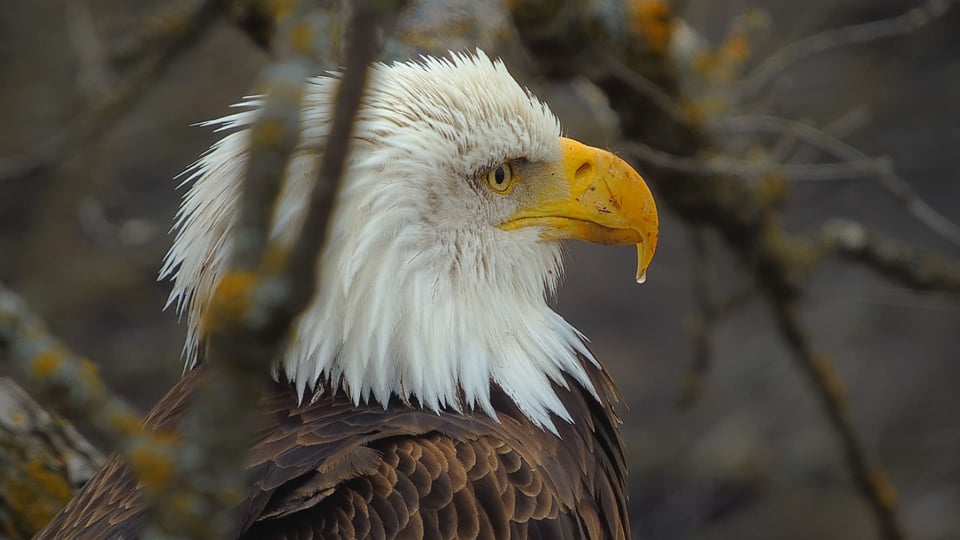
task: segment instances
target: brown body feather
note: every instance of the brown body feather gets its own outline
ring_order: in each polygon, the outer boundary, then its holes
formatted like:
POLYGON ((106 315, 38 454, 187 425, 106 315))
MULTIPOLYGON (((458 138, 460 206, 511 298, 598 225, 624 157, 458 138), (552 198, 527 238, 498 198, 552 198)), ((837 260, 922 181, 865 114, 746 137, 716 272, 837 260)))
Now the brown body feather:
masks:
MULTIPOLYGON (((354 406, 341 392, 298 407, 295 394, 288 385, 276 383, 262 405, 270 426, 259 435, 250 453, 250 494, 237 511, 242 538, 258 539, 411 538, 629 539, 625 499, 625 468, 619 418, 614 409, 620 398, 606 373, 580 358, 599 395, 599 402, 570 377, 555 389, 575 422, 571 424, 555 418, 559 437, 532 424, 506 395, 494 388, 493 401, 499 422, 481 413, 429 412, 395 401, 385 409, 377 404, 354 406)), ((38 535, 38 539, 76 539, 137 538, 144 524, 144 507, 135 481, 117 457, 111 459, 72 502, 38 535)), ((155 407, 146 420, 150 428, 175 429, 202 375, 202 368, 187 375, 155 407)))

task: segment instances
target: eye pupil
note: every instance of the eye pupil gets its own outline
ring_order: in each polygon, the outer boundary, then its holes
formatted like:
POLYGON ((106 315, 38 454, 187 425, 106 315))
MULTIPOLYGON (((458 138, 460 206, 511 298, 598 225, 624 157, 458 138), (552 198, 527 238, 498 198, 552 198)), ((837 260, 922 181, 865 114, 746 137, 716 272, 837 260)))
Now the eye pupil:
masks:
POLYGON ((505 194, 509 192, 510 188, 517 179, 511 166, 510 163, 505 162, 494 168, 489 169, 486 173, 483 180, 488 187, 498 194, 505 194))
POLYGON ((496 169, 495 174, 495 181, 498 185, 502 185, 505 179, 506 172, 502 166, 496 169))

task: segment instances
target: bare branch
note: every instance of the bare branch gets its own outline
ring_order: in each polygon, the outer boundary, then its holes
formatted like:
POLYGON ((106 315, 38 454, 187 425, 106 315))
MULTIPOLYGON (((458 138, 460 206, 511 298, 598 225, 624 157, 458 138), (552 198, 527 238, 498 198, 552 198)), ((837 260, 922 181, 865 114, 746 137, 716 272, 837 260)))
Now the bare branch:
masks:
POLYGON ((16 294, 0 286, 0 349, 29 379, 31 385, 50 398, 68 417, 89 419, 98 436, 107 440, 119 448, 130 434, 131 425, 138 426, 141 417, 122 400, 111 394, 99 376, 97 366, 73 353, 49 333, 41 321, 16 294))
MULTIPOLYGON (((819 154, 818 150, 809 146, 802 146, 795 130, 791 129, 781 135, 771 151, 772 157, 775 161, 786 163, 810 162, 816 159, 819 154)), ((846 111, 839 117, 819 128, 826 133, 840 139, 847 136, 866 124, 870 118, 870 110, 865 106, 857 106, 846 111)))
MULTIPOLYGON (((178 1, 160 3, 158 8, 152 10, 136 20, 136 24, 121 24, 119 34, 108 43, 106 54, 113 65, 120 67, 136 63, 162 49, 170 42, 171 37, 179 33, 182 25, 195 17, 205 0, 178 0, 178 1)), ((234 0, 228 4, 223 5, 223 11, 219 16, 227 16, 232 10, 237 0, 234 0)), ((105 29, 106 33, 112 29, 105 29)))
POLYGON ((34 175, 50 169, 78 154, 85 146, 108 129, 137 103, 154 81, 212 25, 230 4, 233 0, 204 0, 193 14, 180 25, 172 26, 166 41, 155 54, 145 59, 121 80, 80 118, 60 135, 39 146, 33 153, 25 155, 0 157, 0 181, 34 175))
MULTIPOLYGON (((280 46, 288 56, 265 76, 269 90, 265 110, 252 130, 251 154, 239 233, 253 240, 238 243, 234 270, 223 278, 208 323, 210 346, 206 359, 212 376, 206 377, 187 421, 182 444, 171 434, 144 432, 139 417, 108 392, 89 362, 78 358, 46 334, 14 296, 0 296, 0 342, 50 394, 58 397, 65 407, 90 421, 121 452, 143 487, 155 520, 145 535, 152 538, 183 537, 219 538, 229 534, 235 524, 230 513, 241 493, 247 444, 255 429, 252 421, 261 386, 267 379, 268 367, 281 353, 290 323, 312 298, 316 263, 346 154, 353 121, 363 91, 367 66, 376 54, 377 19, 393 11, 395 2, 359 2, 351 6, 352 21, 348 32, 331 32, 316 23, 333 20, 300 6, 288 12, 283 41, 280 46), (287 257, 269 244, 266 236, 274 202, 291 152, 299 137, 300 98, 312 58, 328 56, 332 49, 325 43, 339 34, 349 36, 346 69, 319 179, 303 235, 287 257)), ((136 92, 113 94, 106 99, 111 112, 128 97, 135 97, 136 92)), ((145 68, 148 75, 156 75, 156 63, 145 68)), ((95 116, 98 129, 104 128, 103 118, 95 116)), ((161 58, 172 58, 169 49, 161 58)))
POLYGON ((97 435, 121 453, 140 480, 149 495, 163 490, 169 477, 163 473, 162 466, 174 462, 176 451, 175 440, 169 434, 148 432, 143 429, 140 416, 110 391, 100 378, 97 368, 92 362, 73 353, 49 333, 38 317, 34 315, 20 298, 6 288, 0 287, 0 352, 25 375, 33 390, 44 397, 68 418, 83 419, 97 435))
POLYGON ((269 75, 275 86, 269 90, 264 114, 251 131, 251 160, 245 183, 238 234, 245 235, 235 251, 234 266, 222 279, 216 291, 207 323, 209 343, 206 359, 210 372, 186 423, 184 450, 177 466, 177 481, 163 496, 153 534, 213 538, 228 537, 235 526, 231 510, 238 503, 245 479, 242 474, 249 440, 255 432, 255 409, 270 365, 281 357, 292 322, 314 297, 317 263, 349 145, 353 122, 366 82, 367 65, 375 58, 378 45, 375 39, 380 19, 393 14, 396 2, 365 1, 353 3, 346 50, 345 69, 317 180, 300 236, 289 254, 267 240, 272 207, 281 186, 287 160, 298 137, 300 107, 306 60, 313 45, 326 35, 316 23, 325 19, 299 5, 288 20, 277 25, 287 30, 279 47, 291 56, 269 75))
MULTIPOLYGON (((307 0, 282 3, 294 12, 282 25, 271 10, 256 11, 258 19, 269 18, 269 30, 247 29, 252 35, 276 48, 282 58, 262 76, 267 103, 254 127, 239 225, 234 232, 234 261, 218 290, 205 329, 209 346, 204 361, 210 370, 188 421, 182 448, 160 434, 141 433, 137 417, 128 411, 112 417, 105 412, 114 407, 109 397, 92 399, 86 394, 106 392, 101 382, 81 392, 89 366, 48 336, 43 346, 23 346, 38 339, 17 308, 11 320, 0 289, 0 353, 7 346, 22 365, 61 399, 78 399, 77 411, 94 402, 93 423, 107 430, 140 478, 157 512, 152 535, 225 536, 233 525, 228 512, 245 480, 240 475, 255 405, 269 364, 281 356, 292 321, 314 296, 318 255, 321 251, 350 140, 352 122, 362 99, 367 67, 376 50, 377 20, 393 13, 398 0, 340 2, 353 8, 350 26, 325 34, 311 18, 307 0), (286 164, 300 136, 299 119, 304 77, 321 41, 328 44, 336 34, 351 37, 332 126, 326 142, 301 235, 290 251, 271 243, 268 232, 286 164), (143 474, 145 446, 153 462, 175 469, 164 481, 143 474), (292 33, 309 37, 310 45, 292 43, 292 33)), ((850 420, 843 385, 826 357, 817 354, 795 310, 810 259, 822 254, 783 231, 778 207, 743 180, 779 175, 798 180, 832 180, 874 176, 928 226, 960 245, 960 229, 930 207, 881 159, 875 159, 840 141, 830 130, 768 116, 742 116, 717 122, 724 135, 763 131, 782 136, 769 155, 757 160, 734 159, 712 128, 684 108, 688 98, 673 78, 669 55, 657 59, 655 50, 641 60, 605 51, 631 49, 604 47, 606 36, 629 39, 632 30, 564 32, 563 25, 625 24, 622 17, 558 17, 550 29, 561 36, 590 36, 591 40, 572 41, 570 53, 595 63, 592 74, 624 121, 624 131, 632 140, 657 142, 658 147, 630 142, 627 150, 660 169, 654 181, 664 202, 687 220, 718 230, 757 286, 721 299, 713 298, 705 270, 697 275, 696 349, 686 399, 694 400, 710 365, 709 331, 716 320, 762 291, 777 315, 780 331, 821 403, 860 492, 869 505, 885 537, 902 538, 894 507, 896 495, 883 473, 872 466, 850 420), (839 158, 837 163, 787 163, 797 146, 839 158), (639 112, 633 109, 638 98, 654 106, 639 112)), ((133 69, 133 74, 66 135, 32 156, 8 164, 6 175, 31 173, 63 161, 122 114, 190 41, 181 34, 173 34, 164 51, 133 69)), ((830 48, 910 32, 948 11, 950 1, 934 0, 897 18, 821 33, 786 47, 759 66, 740 87, 740 101, 757 95, 794 63, 830 48)), ((844 224, 824 231, 823 250, 852 258, 915 288, 957 291, 960 282, 954 267, 923 262, 916 254, 844 224)), ((225 0, 204 2, 189 24, 195 36, 216 17, 210 6, 228 6, 225 0)), ((702 232, 697 232, 698 261, 703 268, 708 258, 702 232)), ((580 3, 567 1, 568 13, 581 13, 580 3)), ((271 3, 252 0, 250 8, 259 10, 271 3)), ((536 33, 521 31, 525 39, 536 33)))
POLYGON ((234 21, 238 28, 245 33, 256 46, 269 52, 276 29, 275 21, 271 15, 270 0, 240 0, 235 7, 234 21))
POLYGON ((683 173, 708 176, 731 176, 749 180, 763 177, 775 173, 797 181, 832 181, 874 176, 883 161, 869 159, 827 164, 788 164, 772 161, 752 161, 733 159, 721 155, 713 157, 689 157, 679 156, 658 150, 648 145, 633 141, 624 144, 625 150, 641 161, 683 173))
POLYGON ((86 483, 102 465, 103 457, 63 418, 51 413, 35 401, 11 379, 0 377, 0 529, 8 540, 31 539, 68 501, 74 490, 86 483))
POLYGON ((947 261, 938 254, 921 252, 872 232, 860 223, 847 220, 838 220, 827 223, 822 229, 821 236, 825 252, 835 253, 849 260, 862 264, 889 279, 912 289, 924 291, 939 291, 954 294, 960 294, 960 267, 947 261))
POLYGON ((326 235, 326 230, 333 207, 349 146, 355 115, 360 105, 367 78, 367 67, 374 58, 380 45, 375 37, 378 18, 392 17, 393 11, 404 2, 395 0, 374 0, 356 3, 350 39, 345 54, 345 71, 338 90, 334 116, 311 197, 309 212, 305 219, 301 236, 290 257, 289 277, 294 283, 309 287, 305 289, 299 288, 293 294, 300 297, 312 297, 317 267, 316 262, 326 235))
POLYGON ((779 298, 770 298, 779 329, 785 341, 791 348, 794 356, 815 393, 834 433, 841 444, 844 459, 853 476, 856 487, 870 506, 878 522, 882 537, 888 540, 904 539, 905 535, 896 513, 897 493, 885 472, 871 463, 849 415, 849 410, 845 385, 836 372, 829 357, 815 352, 808 335, 801 323, 793 303, 779 298))
POLYGON ((300 133, 300 112, 304 83, 309 73, 309 63, 302 57, 295 57, 268 68, 260 85, 269 88, 266 101, 250 131, 249 159, 241 202, 240 218, 233 233, 233 262, 235 269, 251 271, 258 267, 268 242, 269 226, 273 215, 274 205, 270 202, 275 201, 282 186, 286 165, 299 139, 300 133))
POLYGON ((943 16, 950 8, 954 0, 929 0, 924 4, 914 8, 896 17, 829 30, 807 37, 786 46, 773 54, 746 76, 739 85, 735 94, 737 101, 742 103, 754 98, 768 85, 794 64, 817 54, 846 45, 866 43, 882 39, 911 33, 943 16))
MULTIPOLYGON (((710 126, 702 123, 682 123, 655 106, 639 115, 635 109, 637 96, 646 94, 609 77, 600 77, 594 81, 607 92, 612 108, 621 114, 621 127, 628 140, 655 143, 656 148, 647 144, 631 145, 630 149, 649 165, 650 178, 664 204, 688 222, 706 225, 717 230, 754 280, 758 289, 777 312, 782 334, 796 352, 797 363, 810 380, 844 452, 845 459, 861 494, 870 507, 882 535, 891 540, 904 537, 895 510, 895 496, 884 475, 873 470, 846 414, 845 403, 834 389, 842 387, 836 377, 826 377, 825 361, 810 352, 810 347, 794 315, 794 306, 805 290, 806 276, 816 260, 816 252, 807 242, 789 235, 782 227, 777 199, 763 195, 764 183, 744 183, 738 173, 756 171, 757 167, 705 167, 697 160, 702 156, 722 155, 724 146, 710 126)), ((669 54, 619 58, 627 67, 644 75, 652 74, 657 85, 675 102, 682 102, 685 97, 669 54)), ((627 21, 616 17, 602 20, 611 27, 602 32, 603 37, 629 35, 642 46, 642 36, 632 35, 627 21)), ((843 158, 844 162, 875 166, 872 159, 861 154, 854 158, 843 158)), ((630 45, 614 44, 614 50, 630 50, 630 45)), ((574 35, 583 28, 571 28, 564 33, 574 35)), ((772 161, 769 166, 775 168, 783 165, 772 161)), ((584 49, 598 45, 584 44, 584 49)), ((581 20, 571 24, 586 24, 581 20)), ((782 128, 773 132, 783 134, 782 128)))
POLYGON ((693 342, 693 357, 683 383, 678 403, 682 409, 688 409, 692 407, 700 395, 706 375, 712 364, 713 353, 711 343, 712 327, 715 320, 712 309, 709 284, 709 256, 705 232, 701 229, 693 229, 690 236, 694 254, 693 285, 696 313, 690 319, 688 332, 693 342))
POLYGON ((79 62, 78 85, 88 98, 99 98, 109 90, 115 83, 116 76, 111 67, 102 41, 96 30, 92 15, 87 0, 78 0, 66 4, 67 14, 67 25, 71 40, 78 55, 79 62))
POLYGON ((745 305, 756 296, 753 286, 743 287, 725 298, 715 298, 711 291, 710 283, 711 257, 705 229, 696 227, 691 233, 691 241, 694 253, 694 277, 693 288, 696 312, 689 319, 688 332, 693 342, 693 357, 682 384, 678 405, 683 409, 688 409, 694 406, 699 398, 707 375, 713 364, 713 354, 711 338, 716 322, 745 305))
POLYGON ((805 142, 834 157, 843 160, 848 164, 856 164, 855 168, 866 167, 861 172, 876 178, 880 185, 900 201, 911 215, 933 231, 955 245, 960 246, 960 227, 925 202, 908 182, 894 172, 888 160, 880 160, 874 159, 851 145, 814 126, 801 122, 768 115, 744 115, 719 119, 716 124, 720 129, 731 131, 765 131, 775 133, 794 133, 805 142))
POLYGON ((600 49, 591 49, 586 57, 583 68, 586 72, 600 72, 611 76, 630 87, 634 92, 647 98, 663 112, 677 123, 686 124, 691 121, 691 115, 681 107, 679 103, 666 92, 661 89, 652 81, 623 63, 613 55, 600 49))

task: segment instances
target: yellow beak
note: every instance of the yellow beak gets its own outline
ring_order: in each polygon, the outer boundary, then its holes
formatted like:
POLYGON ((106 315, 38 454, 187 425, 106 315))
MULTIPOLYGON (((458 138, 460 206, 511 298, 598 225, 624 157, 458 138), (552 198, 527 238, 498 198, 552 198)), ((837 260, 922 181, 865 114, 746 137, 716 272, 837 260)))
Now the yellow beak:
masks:
POLYGON ((642 283, 657 246, 659 224, 657 210, 651 192, 641 176, 622 159, 609 152, 589 146, 567 138, 561 138, 562 158, 558 163, 547 164, 543 170, 533 171, 534 178, 524 177, 521 181, 531 190, 523 199, 524 204, 512 217, 500 225, 501 229, 510 230, 531 226, 539 226, 543 240, 577 239, 610 245, 637 244, 638 254, 637 282, 642 283))

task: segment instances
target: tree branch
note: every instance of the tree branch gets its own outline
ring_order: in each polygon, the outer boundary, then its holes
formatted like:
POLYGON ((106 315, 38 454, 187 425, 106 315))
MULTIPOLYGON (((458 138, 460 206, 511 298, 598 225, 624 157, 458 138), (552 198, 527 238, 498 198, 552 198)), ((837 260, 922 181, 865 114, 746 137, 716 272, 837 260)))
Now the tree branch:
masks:
POLYGON ((291 57, 270 75, 279 84, 269 91, 263 115, 251 129, 251 160, 244 186, 241 215, 236 233, 243 237, 234 254, 234 267, 225 274, 216 290, 205 325, 210 333, 206 360, 211 371, 187 420, 184 447, 177 469, 177 481, 162 495, 165 501, 180 503, 160 505, 156 532, 206 538, 228 537, 236 525, 230 511, 239 501, 244 481, 243 473, 247 446, 255 431, 252 420, 269 367, 282 357, 291 324, 314 298, 318 260, 348 149, 354 118, 363 94, 368 64, 376 57, 378 20, 394 14, 396 2, 361 1, 352 5, 343 78, 319 173, 301 233, 289 254, 268 240, 270 216, 284 176, 285 165, 299 133, 299 114, 307 55, 322 37, 315 22, 324 18, 314 16, 300 4, 288 21, 281 20, 277 26, 287 29, 282 44, 291 57))
POLYGON ((93 106, 81 115, 79 120, 68 126, 63 133, 38 146, 34 152, 26 155, 0 157, 0 182, 39 174, 55 167, 76 155, 88 144, 106 131, 138 102, 150 87, 175 60, 182 54, 218 19, 233 0, 203 0, 195 12, 179 25, 171 25, 164 44, 157 46, 158 51, 140 62, 93 106))
POLYGON ((921 252, 870 231, 862 224, 847 220, 836 220, 826 224, 822 229, 820 236, 825 254, 834 253, 848 260, 864 265, 890 280, 912 289, 922 291, 937 291, 960 295, 960 267, 947 261, 940 254, 921 252))
POLYGON ((53 415, 35 401, 12 380, 0 377, 0 527, 1 535, 9 540, 27 540, 39 531, 72 496, 73 490, 85 484, 99 468, 104 458, 64 418, 53 415))
POLYGON ((807 332, 801 324, 793 303, 780 298, 770 298, 779 330, 785 341, 791 348, 798 365, 810 384, 832 429, 841 445, 844 461, 851 472, 856 486, 864 500, 868 502, 878 523, 882 537, 888 539, 904 539, 906 535, 896 513, 898 495, 887 474, 880 468, 872 464, 849 416, 848 398, 845 385, 836 372, 829 357, 815 352, 807 332))
POLYGON ((678 404, 681 409, 691 409, 699 399, 707 376, 713 364, 713 351, 711 339, 717 321, 745 305, 756 296, 754 287, 743 287, 726 297, 716 299, 711 291, 710 283, 711 259, 705 231, 702 227, 691 231, 691 241, 694 252, 694 271, 693 289, 695 301, 695 313, 689 318, 688 333, 693 343, 693 356, 682 384, 678 404))
POLYGON ((764 131, 776 133, 792 133, 806 142, 827 154, 863 168, 863 172, 877 179, 878 183, 900 201, 911 215, 934 232, 955 245, 960 246, 960 227, 924 201, 912 186, 895 172, 888 160, 874 159, 858 149, 820 129, 806 123, 767 115, 760 114, 735 116, 720 119, 714 124, 725 131, 764 131))
POLYGON ((825 181, 848 180, 864 177, 875 176, 884 163, 881 159, 868 159, 838 163, 818 164, 791 164, 768 160, 746 160, 731 158, 721 154, 713 157, 691 157, 672 154, 636 141, 630 141, 623 144, 626 151, 641 162, 687 174, 710 176, 735 176, 747 180, 756 180, 772 174, 778 174, 795 181, 825 181))
POLYGON ((100 378, 97 368, 92 362, 73 353, 49 333, 38 317, 32 313, 21 299, 6 288, 0 287, 0 353, 15 365, 26 377, 31 389, 69 418, 83 419, 98 436, 106 441, 124 457, 147 491, 153 493, 162 490, 167 480, 157 466, 174 462, 177 448, 174 438, 168 434, 149 432, 143 429, 140 416, 110 391, 100 378))
MULTIPOLYGON (((782 335, 795 351, 793 356, 800 371, 808 375, 812 390, 824 406, 825 414, 844 453, 846 463, 864 500, 868 503, 883 537, 892 540, 903 538, 903 531, 897 519, 893 491, 882 474, 874 472, 845 412, 845 404, 835 390, 841 386, 836 376, 826 377, 825 360, 811 353, 809 344, 794 315, 795 306, 806 289, 806 277, 815 264, 817 255, 812 243, 787 234, 781 224, 780 197, 771 197, 764 182, 743 182, 735 170, 709 170, 707 175, 698 160, 703 156, 723 156, 724 145, 704 122, 681 123, 650 98, 650 92, 641 91, 614 75, 593 72, 593 81, 607 93, 611 106, 620 116, 622 129, 627 139, 645 143, 631 148, 646 161, 645 173, 657 192, 659 201, 689 223, 716 229, 756 284, 757 289, 776 312, 782 335)), ((563 29, 560 35, 593 36, 582 47, 603 48, 613 51, 625 66, 652 81, 675 103, 684 101, 684 91, 676 77, 677 69, 669 55, 645 48, 637 29, 644 27, 628 16, 601 13, 594 17, 582 17, 570 23, 579 27, 563 29)), ((872 160, 861 153, 844 161, 866 164, 872 160)), ((510 7, 517 11, 524 2, 514 2, 510 7)), ((525 29, 521 26, 519 35, 526 37, 525 29)), ((661 21, 669 29, 672 21, 661 21)))
POLYGON ((807 37, 786 46, 773 54, 742 79, 735 93, 736 101, 743 103, 754 98, 785 71, 798 62, 820 53, 846 45, 867 43, 894 36, 910 34, 940 18, 949 10, 954 0, 929 0, 924 4, 902 14, 891 18, 829 30, 807 37))

